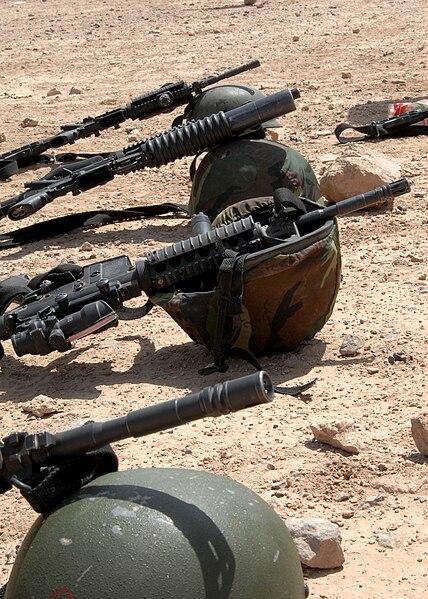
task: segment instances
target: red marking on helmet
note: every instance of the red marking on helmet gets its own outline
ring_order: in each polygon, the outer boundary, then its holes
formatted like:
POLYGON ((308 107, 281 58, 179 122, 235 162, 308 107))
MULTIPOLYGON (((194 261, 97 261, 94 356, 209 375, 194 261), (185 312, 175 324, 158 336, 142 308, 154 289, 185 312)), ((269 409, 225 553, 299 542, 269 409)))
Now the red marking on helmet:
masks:
POLYGON ((63 587, 52 592, 48 599, 55 599, 59 598, 66 599, 73 599, 73 595, 72 591, 67 588, 63 587))

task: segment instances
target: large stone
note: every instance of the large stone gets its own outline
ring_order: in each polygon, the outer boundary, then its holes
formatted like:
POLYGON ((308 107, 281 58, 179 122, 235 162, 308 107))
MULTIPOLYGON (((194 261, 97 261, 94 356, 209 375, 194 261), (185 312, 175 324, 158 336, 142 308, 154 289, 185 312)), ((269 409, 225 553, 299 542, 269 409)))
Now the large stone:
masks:
POLYGON ((34 416, 38 418, 42 418, 50 415, 56 413, 63 411, 63 406, 58 404, 58 402, 51 398, 42 394, 37 396, 32 400, 22 404, 22 411, 29 413, 34 416))
POLYGON ((341 545, 341 537, 339 527, 325 519, 315 518, 287 518, 285 523, 292 537, 298 551, 301 563, 311 568, 330 569, 339 567, 344 563, 345 559, 341 545))
MULTIPOLYGON (((343 154, 329 165, 320 181, 321 192, 328 202, 333 203, 372 190, 376 187, 389 183, 393 180, 401 177, 401 166, 390 157, 368 148, 352 144, 344 150, 343 154)), ((385 204, 381 202, 376 205, 385 204)))
POLYGON ((358 454, 361 448, 361 446, 356 436, 355 426, 355 422, 352 418, 338 417, 327 417, 320 420, 311 420, 310 427, 315 439, 320 442, 324 443, 353 454, 358 454))
POLYGON ((357 354, 359 349, 360 349, 364 346, 364 342, 357 336, 352 334, 345 334, 341 345, 339 351, 342 356, 353 356, 357 354))
POLYGON ((413 438, 415 442, 417 448, 420 453, 428 457, 428 412, 423 412, 418 415, 411 418, 411 429, 413 438))

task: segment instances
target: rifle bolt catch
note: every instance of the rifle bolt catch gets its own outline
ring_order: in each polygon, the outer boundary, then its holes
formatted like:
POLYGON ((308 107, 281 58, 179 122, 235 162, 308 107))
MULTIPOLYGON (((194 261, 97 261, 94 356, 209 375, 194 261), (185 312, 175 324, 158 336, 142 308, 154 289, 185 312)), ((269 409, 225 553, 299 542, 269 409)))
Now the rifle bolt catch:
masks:
POLYGON ((96 284, 97 287, 101 293, 108 293, 110 290, 110 281, 106 278, 101 278, 96 284))
POLYGON ((58 305, 59 309, 64 309, 68 307, 69 303, 69 298, 67 293, 63 292, 58 294, 55 298, 55 300, 58 305))

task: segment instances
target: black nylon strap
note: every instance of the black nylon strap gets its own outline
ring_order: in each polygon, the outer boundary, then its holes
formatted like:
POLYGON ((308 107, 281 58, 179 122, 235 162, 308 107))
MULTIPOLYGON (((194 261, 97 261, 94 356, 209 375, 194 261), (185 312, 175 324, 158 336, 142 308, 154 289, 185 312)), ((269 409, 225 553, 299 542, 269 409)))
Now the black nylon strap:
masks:
POLYGON ((418 124, 428 117, 428 109, 426 110, 416 110, 386 119, 380 121, 376 121, 363 125, 353 125, 346 123, 341 123, 336 127, 334 132, 339 142, 343 144, 348 142, 363 141, 375 138, 412 136, 428 134, 428 125, 418 124), (343 137, 342 134, 347 128, 365 134, 361 137, 343 137))
MULTIPOLYGON (((312 380, 302 385, 297 385, 289 387, 279 386, 274 386, 274 391, 279 394, 285 395, 296 396, 304 392, 310 388, 315 384, 317 379, 312 380)), ((265 370, 255 356, 250 352, 242 348, 232 348, 230 352, 230 357, 236 357, 240 358, 244 360, 253 366, 259 371, 265 370)))
POLYGON ((10 160, 0 160, 0 180, 6 180, 18 172, 18 165, 16 161, 10 160))
POLYGON ((47 513, 83 486, 96 478, 108 473, 118 471, 118 459, 111 446, 107 445, 102 448, 49 465, 43 467, 38 474, 19 488, 22 495, 37 513, 47 513))
POLYGON ((41 154, 36 156, 29 156, 18 160, 8 159, 4 159, 0 160, 0 180, 6 180, 18 172, 19 169, 34 164, 47 164, 55 162, 55 157, 44 154, 41 154))
POLYGON ((25 296, 32 291, 29 285, 29 281, 27 277, 17 275, 0 282, 0 314, 2 314, 15 299, 25 296))
POLYGON ((49 288, 51 290, 77 280, 81 277, 83 269, 81 266, 69 263, 61 264, 46 272, 35 276, 29 281, 28 286, 31 290, 38 290, 44 281, 48 281, 50 283, 49 288))
POLYGON ((225 361, 225 357, 229 351, 232 344, 239 332, 241 324, 241 320, 243 289, 243 270, 246 254, 237 256, 236 252, 225 250, 224 257, 219 269, 218 285, 217 289, 218 295, 217 317, 212 349, 214 360, 213 364, 199 371, 200 374, 205 375, 217 372, 225 372, 228 367, 225 361))
POLYGON ((0 314, 2 314, 15 299, 23 297, 31 293, 40 287, 44 281, 50 281, 49 289, 53 289, 78 279, 81 275, 82 271, 82 267, 74 264, 61 264, 51 270, 38 275, 30 280, 24 275, 12 276, 0 282, 0 314))
POLYGON ((188 215, 188 210, 173 203, 158 204, 131 208, 122 210, 90 211, 63 216, 15 230, 0 235, 0 248, 9 248, 24 245, 56 236, 61 235, 80 229, 85 229, 97 227, 113 223, 133 220, 137 220, 148 217, 157 216, 170 213, 188 215))

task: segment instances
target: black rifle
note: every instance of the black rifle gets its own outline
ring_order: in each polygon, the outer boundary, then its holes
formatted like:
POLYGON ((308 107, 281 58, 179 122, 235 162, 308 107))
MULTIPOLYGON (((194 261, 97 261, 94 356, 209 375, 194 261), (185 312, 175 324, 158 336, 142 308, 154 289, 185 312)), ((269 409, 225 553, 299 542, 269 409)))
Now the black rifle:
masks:
POLYGON ((180 81, 165 84, 156 90, 144 94, 132 100, 124 107, 115 109, 94 117, 88 116, 81 123, 62 125, 60 132, 52 136, 4 153, 0 155, 0 180, 5 180, 17 172, 19 168, 42 162, 47 163, 56 162, 56 157, 43 154, 46 150, 55 149, 67 144, 72 144, 77 140, 93 136, 99 136, 101 131, 111 127, 118 128, 120 124, 129 119, 136 120, 143 120, 158 114, 171 111, 178 106, 188 103, 205 88, 222 80, 260 66, 260 62, 256 59, 246 64, 225 71, 219 75, 211 76, 191 84, 180 81))
MULTIPOLYGON (((275 210, 268 224, 262 225, 249 217, 215 229, 197 223, 200 234, 148 254, 133 265, 127 256, 120 256, 86 266, 68 273, 73 281, 59 286, 49 274, 37 277, 39 287, 23 296, 21 305, 0 317, 0 340, 10 340, 17 355, 33 354, 44 355, 54 351, 68 351, 72 342, 89 334, 117 325, 118 316, 114 309, 122 309, 125 302, 144 293, 149 296, 157 292, 206 290, 214 288, 219 267, 227 250, 248 255, 246 263, 251 265, 251 254, 262 251, 278 253, 278 244, 287 244, 288 251, 298 251, 305 243, 303 236, 319 229, 336 216, 347 214, 406 193, 410 190, 410 182, 404 178, 322 209, 315 203, 304 199, 306 213, 290 216, 290 190, 280 189, 275 192, 275 210)), ((13 293, 10 288, 19 288, 19 277, 13 277, 0 283, 0 291, 9 289, 9 298, 19 296, 19 290, 13 293)), ((152 306, 150 299, 139 315, 144 316, 152 306)), ((20 277, 21 290, 28 284, 28 278, 20 277)))
POLYGON ((383 120, 375 121, 365 125, 351 125, 347 123, 341 123, 335 129, 335 134, 339 142, 342 143, 389 137, 394 137, 411 136, 424 134, 428 134, 428 125, 424 125, 422 121, 428 118, 428 108, 421 110, 414 110, 404 114, 387 118, 383 120), (343 137, 342 132, 348 129, 352 129, 365 135, 362 137, 343 137))
MULTIPOLYGON (((90 422, 76 428, 57 433, 44 432, 32 434, 17 432, 4 437, 0 447, 0 493, 6 492, 13 484, 25 494, 31 494, 49 472, 49 467, 56 466, 60 468, 62 463, 66 466, 70 459, 104 447, 108 444, 131 437, 138 438, 204 418, 221 416, 257 405, 272 402, 274 394, 272 382, 266 372, 263 371, 207 387, 198 392, 133 411, 122 417, 101 422, 90 422)), ((46 491, 41 499, 44 504, 47 498, 46 491)), ((65 497, 57 497, 53 500, 60 500, 65 497)), ((62 494, 62 490, 58 488, 57 493, 62 494)))
POLYGON ((178 126, 142 142, 125 147, 121 151, 113 153, 106 158, 98 156, 90 160, 75 164, 70 167, 61 167, 53 171, 48 177, 26 184, 28 190, 0 204, 0 218, 6 216, 13 220, 20 220, 33 214, 58 197, 71 193, 75 195, 108 182, 118 175, 126 174, 141 169, 158 167, 172 162, 177 159, 196 154, 218 144, 229 140, 249 129, 260 126, 263 122, 295 110, 294 100, 300 96, 299 91, 295 88, 284 90, 226 112, 221 112, 187 124, 178 126))

